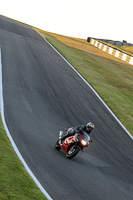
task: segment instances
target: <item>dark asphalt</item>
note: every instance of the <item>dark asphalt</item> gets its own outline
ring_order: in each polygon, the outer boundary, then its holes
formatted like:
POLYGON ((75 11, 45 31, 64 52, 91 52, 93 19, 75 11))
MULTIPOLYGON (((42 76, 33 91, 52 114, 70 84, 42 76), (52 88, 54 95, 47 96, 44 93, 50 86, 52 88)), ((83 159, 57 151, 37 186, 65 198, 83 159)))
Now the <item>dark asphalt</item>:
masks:
POLYGON ((5 119, 10 132, 17 146, 23 157, 34 174, 49 194, 55 200, 133 200, 133 143, 131 139, 109 112, 90 89, 83 81, 70 67, 49 45, 42 37, 29 27, 13 21, 4 17, 0 16, 0 42, 2 54, 3 80, 5 119), (84 153, 80 152, 76 157, 71 160, 67 159, 62 151, 58 152, 53 148, 58 137, 58 132, 69 127, 87 123, 89 121, 94 122, 95 126, 92 138, 93 142, 85 151, 84 153))

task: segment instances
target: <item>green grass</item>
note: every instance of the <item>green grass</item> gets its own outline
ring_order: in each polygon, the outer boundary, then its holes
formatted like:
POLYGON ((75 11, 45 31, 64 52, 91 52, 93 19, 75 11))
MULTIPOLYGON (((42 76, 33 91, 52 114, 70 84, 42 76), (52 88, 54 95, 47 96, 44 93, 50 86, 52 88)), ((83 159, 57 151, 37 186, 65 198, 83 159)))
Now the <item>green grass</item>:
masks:
POLYGON ((80 72, 85 79, 89 82, 102 98, 115 114, 130 132, 133 136, 133 111, 132 113, 133 107, 133 66, 127 64, 122 61, 122 62, 118 59, 117 59, 112 56, 108 57, 108 54, 103 52, 97 48, 89 44, 84 40, 77 39, 46 32, 41 30, 37 30, 62 54, 63 54, 66 59, 80 72), (100 56, 100 52, 101 54, 103 56, 100 56))
POLYGON ((46 198, 39 189, 28 174, 20 161, 14 151, 7 137, 0 117, 0 200, 46 200, 46 198))

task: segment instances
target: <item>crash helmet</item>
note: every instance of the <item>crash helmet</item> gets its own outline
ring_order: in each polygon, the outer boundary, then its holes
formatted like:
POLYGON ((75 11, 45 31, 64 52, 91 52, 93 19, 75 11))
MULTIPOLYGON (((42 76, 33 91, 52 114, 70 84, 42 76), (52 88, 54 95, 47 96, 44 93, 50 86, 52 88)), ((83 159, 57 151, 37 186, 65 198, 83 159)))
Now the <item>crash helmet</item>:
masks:
POLYGON ((86 128, 88 131, 92 131, 94 128, 94 124, 92 122, 88 122, 90 123, 87 123, 86 128))

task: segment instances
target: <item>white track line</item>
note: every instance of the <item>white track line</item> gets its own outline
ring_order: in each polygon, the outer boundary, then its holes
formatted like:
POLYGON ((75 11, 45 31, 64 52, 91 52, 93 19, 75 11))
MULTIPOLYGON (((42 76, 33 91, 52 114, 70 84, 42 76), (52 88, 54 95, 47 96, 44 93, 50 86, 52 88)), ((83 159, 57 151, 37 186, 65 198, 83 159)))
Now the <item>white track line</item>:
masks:
POLYGON ((108 110, 116 120, 126 132, 130 137, 133 141, 133 136, 131 134, 120 121, 116 116, 106 104, 103 100, 94 89, 83 77, 73 66, 69 63, 57 49, 56 50, 54 46, 53 48, 53 45, 47 41, 48 40, 44 37, 38 32, 34 29, 32 30, 35 30, 49 45, 62 57, 68 64, 80 77, 90 88, 95 94, 103 104, 108 110))
POLYGON ((23 158, 18 149, 10 133, 5 120, 4 111, 4 107, 3 94, 3 90, 2 75, 2 66, 1 51, 1 46, 0 48, 0 107, 2 119, 4 127, 6 131, 6 133, 16 153, 23 164, 25 168, 36 184, 40 189, 45 196, 46 196, 48 200, 53 200, 50 196, 42 186, 32 172, 23 158))

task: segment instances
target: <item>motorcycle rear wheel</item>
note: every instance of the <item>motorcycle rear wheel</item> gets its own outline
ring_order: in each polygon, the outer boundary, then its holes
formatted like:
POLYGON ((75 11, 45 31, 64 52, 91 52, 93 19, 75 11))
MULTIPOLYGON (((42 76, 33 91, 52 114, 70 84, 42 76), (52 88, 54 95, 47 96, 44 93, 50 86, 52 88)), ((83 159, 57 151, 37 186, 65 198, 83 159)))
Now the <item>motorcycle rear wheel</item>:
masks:
POLYGON ((58 150, 62 149, 61 148, 59 142, 59 140, 58 140, 55 145, 55 148, 58 150))
POLYGON ((71 146, 66 154, 66 157, 69 158, 67 159, 72 158, 77 155, 80 150, 80 148, 76 146, 74 148, 71 146))

